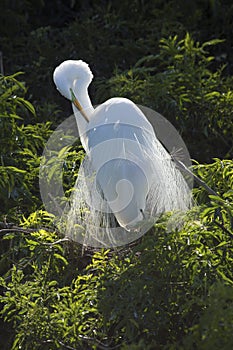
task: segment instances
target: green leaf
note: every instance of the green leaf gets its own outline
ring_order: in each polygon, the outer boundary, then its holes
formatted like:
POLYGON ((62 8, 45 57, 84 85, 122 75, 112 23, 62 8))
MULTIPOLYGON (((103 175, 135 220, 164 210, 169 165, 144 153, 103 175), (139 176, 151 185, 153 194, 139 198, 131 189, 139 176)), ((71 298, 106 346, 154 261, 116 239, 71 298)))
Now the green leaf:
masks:
POLYGON ((223 280, 231 284, 232 285, 233 285, 233 281, 224 274, 225 273, 219 270, 221 269, 217 269, 218 274, 223 278, 223 280))
POLYGON ((35 110, 32 104, 28 101, 23 98, 19 97, 17 97, 17 101, 23 104, 34 116, 36 115, 35 110))
POLYGON ((66 259, 66 258, 61 255, 57 253, 54 253, 54 257, 57 259, 61 260, 65 265, 68 265, 68 263, 66 259))

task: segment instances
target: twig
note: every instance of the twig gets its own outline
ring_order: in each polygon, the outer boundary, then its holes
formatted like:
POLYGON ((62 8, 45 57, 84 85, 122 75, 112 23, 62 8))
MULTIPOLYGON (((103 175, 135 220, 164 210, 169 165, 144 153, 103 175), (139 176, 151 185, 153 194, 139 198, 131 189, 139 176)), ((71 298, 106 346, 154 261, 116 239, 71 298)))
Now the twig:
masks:
POLYGON ((183 171, 189 175, 191 175, 197 183, 207 190, 208 193, 212 195, 218 196, 218 194, 211 188, 200 178, 194 174, 191 170, 187 168, 185 164, 179 160, 175 159, 172 155, 171 157, 172 159, 179 169, 183 171))
MULTIPOLYGON (((94 338, 86 337, 79 335, 79 339, 80 338, 84 341, 93 343, 99 346, 98 347, 98 348, 104 350, 114 350, 120 347, 122 344, 117 345, 113 347, 110 347, 110 346, 106 344, 106 345, 99 341, 100 340, 95 340, 94 338)), ((58 339, 58 343, 64 347, 69 350, 78 350, 66 344, 59 340, 58 339)))
POLYGON ((66 238, 63 238, 51 243, 43 243, 46 245, 52 246, 60 243, 68 241, 66 242, 70 242, 70 239, 65 237, 66 238))
POLYGON ((58 343, 62 346, 69 350, 78 350, 70 346, 65 344, 61 341, 58 340, 58 343))
MULTIPOLYGON (((12 228, 8 228, 0 229, 0 235, 1 233, 3 234, 11 232, 18 232, 28 234, 34 232, 35 232, 41 229, 42 228, 34 229, 24 229, 19 227, 13 226, 10 227, 12 228)), ((56 241, 48 243, 44 242, 42 244, 44 245, 53 246, 60 243, 65 242, 70 242, 70 239, 66 237, 65 237, 56 241)), ((53 231, 52 231, 45 229, 49 232, 55 232, 53 231)))
POLYGON ((38 230, 34 229, 25 229, 18 227, 13 227, 9 228, 5 228, 0 230, 0 234, 1 233, 5 234, 3 233, 14 232, 29 233, 34 232, 39 230, 37 229, 38 230))

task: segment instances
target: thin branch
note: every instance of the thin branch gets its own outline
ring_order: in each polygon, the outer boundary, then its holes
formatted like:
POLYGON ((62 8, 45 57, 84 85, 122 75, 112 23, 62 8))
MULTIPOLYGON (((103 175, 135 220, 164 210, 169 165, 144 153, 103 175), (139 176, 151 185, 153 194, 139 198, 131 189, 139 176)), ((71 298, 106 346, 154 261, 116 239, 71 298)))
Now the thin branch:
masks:
MULTIPOLYGON (((120 347, 122 344, 117 345, 113 347, 110 347, 110 346, 106 344, 106 345, 101 342, 100 341, 93 338, 79 335, 79 338, 86 342, 90 342, 96 345, 98 345, 98 348, 102 350, 114 350, 120 347)), ((66 344, 59 340, 58 339, 58 343, 64 347, 69 350, 78 350, 66 344)))
POLYGON ((194 174, 191 170, 187 168, 185 164, 179 160, 175 159, 172 155, 171 157, 172 159, 177 166, 180 170, 185 172, 187 174, 192 176, 197 183, 207 190, 208 193, 212 195, 218 196, 218 194, 210 187, 200 178, 194 174))
POLYGON ((36 232, 43 229, 44 230, 48 232, 52 233, 56 232, 59 236, 59 234, 62 236, 59 231, 49 229, 48 227, 43 227, 43 226, 35 228, 23 228, 16 226, 15 227, 13 223, 10 223, 0 222, 0 233, 16 232, 29 233, 36 232))
POLYGON ((17 232, 26 233, 26 234, 34 232, 39 230, 37 229, 38 230, 34 229, 25 229, 18 227, 10 227, 12 228, 8 228, 0 229, 0 234, 3 233, 3 234, 11 232, 17 232))
POLYGON ((78 350, 74 348, 68 345, 67 345, 61 341, 58 340, 58 343, 62 346, 69 350, 78 350))
POLYGON ((51 243, 43 243, 43 244, 51 246, 64 242, 70 242, 70 239, 66 237, 64 238, 63 238, 51 243))

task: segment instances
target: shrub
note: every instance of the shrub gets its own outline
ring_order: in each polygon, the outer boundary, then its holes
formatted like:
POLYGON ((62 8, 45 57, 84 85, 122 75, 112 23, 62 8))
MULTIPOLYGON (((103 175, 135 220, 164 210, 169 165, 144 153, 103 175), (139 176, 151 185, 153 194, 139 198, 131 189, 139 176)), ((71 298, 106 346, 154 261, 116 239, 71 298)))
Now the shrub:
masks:
POLYGON ((189 213, 182 230, 166 231, 167 217, 163 219, 135 245, 116 250, 86 251, 83 256, 75 243, 69 243, 46 231, 28 232, 19 236, 16 232, 4 236, 4 240, 12 241, 16 255, 10 249, 12 267, 1 280, 3 291, 2 303, 3 307, 1 313, 5 321, 4 327, 11 328, 11 349, 60 349, 61 347, 79 349, 98 349, 118 347, 124 349, 153 349, 194 348, 191 344, 197 344, 199 349, 207 349, 210 344, 213 349, 219 349, 219 339, 217 334, 212 332, 216 327, 220 327, 221 332, 227 331, 227 340, 231 335, 231 310, 226 311, 226 304, 232 300, 231 288, 233 282, 232 267, 232 241, 226 232, 198 215, 189 213), (223 321, 224 311, 228 314, 223 321), (221 295, 221 303, 216 301, 221 295))
POLYGON ((130 98, 137 103, 143 104, 156 110, 162 114, 177 127, 189 147, 192 157, 201 161, 210 161, 212 157, 229 157, 232 152, 232 126, 231 117, 233 109, 232 77, 225 78, 222 73, 225 67, 219 67, 214 71, 210 68, 215 58, 208 53, 207 49, 221 42, 220 40, 212 40, 201 44, 193 40, 188 32, 184 39, 179 40, 177 36, 160 40, 160 50, 158 54, 146 56, 141 59, 129 70, 125 72, 117 72, 107 83, 99 81, 99 96, 103 95, 104 91, 108 91, 110 96, 118 95, 130 98))
POLYGON ((14 75, 6 77, 0 76, 0 134, 1 140, 0 161, 1 159, 0 168, 1 216, 7 215, 9 220, 13 218, 17 223, 18 219, 18 215, 35 210, 39 202, 38 173, 40 162, 40 157, 46 140, 51 132, 50 123, 38 123, 34 107, 25 97, 27 91, 24 84, 18 80, 19 73, 14 75))

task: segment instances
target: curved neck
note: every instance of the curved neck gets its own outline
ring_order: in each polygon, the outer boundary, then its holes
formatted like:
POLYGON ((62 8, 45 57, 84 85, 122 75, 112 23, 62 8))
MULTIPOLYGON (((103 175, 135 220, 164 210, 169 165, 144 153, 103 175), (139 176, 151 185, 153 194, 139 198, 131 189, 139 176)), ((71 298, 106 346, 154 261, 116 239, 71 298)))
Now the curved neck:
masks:
POLYGON ((88 94, 88 86, 87 86, 84 84, 79 84, 81 83, 77 81, 75 82, 74 83, 73 90, 76 98, 78 101, 82 109, 83 109, 89 120, 91 119, 91 116, 94 111, 91 101, 88 94))
MULTIPOLYGON (((79 103, 82 109, 90 122, 91 118, 91 117, 94 111, 91 101, 88 94, 88 90, 87 87, 83 87, 83 85, 80 89, 80 85, 79 83, 79 88, 77 88, 74 83, 74 92, 75 96, 79 103)), ((86 132, 88 128, 88 123, 86 119, 84 117, 79 109, 73 104, 72 105, 72 106, 75 116, 79 132, 81 142, 86 152, 88 149, 88 139, 86 133, 86 132)))

